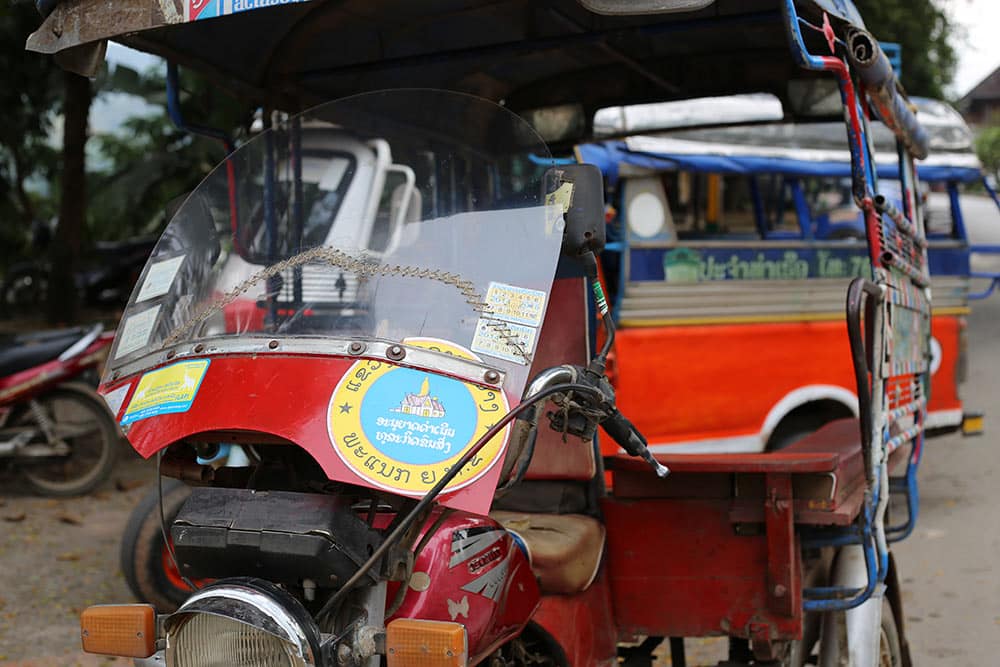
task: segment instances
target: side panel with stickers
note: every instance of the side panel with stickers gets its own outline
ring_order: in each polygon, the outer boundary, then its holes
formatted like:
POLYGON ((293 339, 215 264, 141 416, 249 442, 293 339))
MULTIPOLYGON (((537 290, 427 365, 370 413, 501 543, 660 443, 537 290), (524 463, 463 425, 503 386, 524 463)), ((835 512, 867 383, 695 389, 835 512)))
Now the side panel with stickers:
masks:
POLYGON ((187 412, 193 404, 210 363, 209 359, 200 359, 180 362, 146 373, 141 378, 121 420, 123 426, 137 421, 164 414, 187 412))
MULTIPOLYGON (((425 494, 454 466, 464 453, 508 411, 508 403, 502 391, 478 386, 452 378, 408 368, 377 360, 362 360, 355 363, 338 383, 331 398, 328 414, 328 431, 334 449, 345 465, 369 483, 397 493, 418 496, 425 494)), ((447 487, 448 492, 464 487, 478 479, 503 457, 507 435, 506 429, 503 434, 493 438, 447 487)), ((450 354, 473 359, 471 353, 451 343, 434 341, 434 346, 450 354)), ((431 343, 410 340, 410 344, 429 347, 431 343)))

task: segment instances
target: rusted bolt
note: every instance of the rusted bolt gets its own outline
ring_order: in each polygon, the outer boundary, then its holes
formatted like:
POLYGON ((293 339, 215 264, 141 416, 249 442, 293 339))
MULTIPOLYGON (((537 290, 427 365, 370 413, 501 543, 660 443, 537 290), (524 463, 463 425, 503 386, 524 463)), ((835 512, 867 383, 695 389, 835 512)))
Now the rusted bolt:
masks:
POLYGON ((349 351, 351 354, 358 355, 365 351, 365 344, 359 341, 355 341, 350 343, 349 347, 349 351))
POLYGON ((205 348, 204 344, 200 343, 194 347, 194 353, 199 354, 203 352, 205 348))
POLYGON ((398 345, 391 345, 387 350, 386 356, 390 359, 399 361, 405 357, 405 350, 402 346, 398 345))
POLYGON ((500 378, 500 374, 495 370, 487 370, 484 376, 485 381, 492 384, 499 382, 500 378))
POLYGON ((778 584, 773 587, 773 592, 774 596, 780 598, 785 596, 787 592, 786 586, 778 584))
POLYGON ((270 340, 268 344, 269 349, 273 350, 278 348, 279 344, 280 343, 276 340, 270 340))

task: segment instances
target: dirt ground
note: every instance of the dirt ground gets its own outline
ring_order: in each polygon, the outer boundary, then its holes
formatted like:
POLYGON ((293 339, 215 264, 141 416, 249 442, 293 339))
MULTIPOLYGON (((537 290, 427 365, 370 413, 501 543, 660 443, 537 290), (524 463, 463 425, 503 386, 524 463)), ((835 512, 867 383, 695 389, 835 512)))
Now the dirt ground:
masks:
POLYGON ((86 656, 79 651, 78 613, 85 607, 96 603, 132 600, 119 568, 119 538, 131 509, 145 493, 154 471, 150 465, 124 450, 112 482, 87 497, 65 500, 38 498, 19 485, 16 476, 7 474, 0 478, 0 647, 0 664, 12 667, 131 664, 125 660, 117 661, 86 656))

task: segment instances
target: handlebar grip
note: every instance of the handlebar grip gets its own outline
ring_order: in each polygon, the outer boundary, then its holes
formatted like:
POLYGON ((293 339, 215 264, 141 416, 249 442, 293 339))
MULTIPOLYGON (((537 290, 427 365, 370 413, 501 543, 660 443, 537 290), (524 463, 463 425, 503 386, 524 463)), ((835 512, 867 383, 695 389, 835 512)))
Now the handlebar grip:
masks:
POLYGON ((628 419, 617 410, 601 423, 602 427, 609 436, 630 455, 641 458, 651 466, 658 477, 666 477, 669 473, 667 467, 658 462, 648 449, 646 440, 628 419))

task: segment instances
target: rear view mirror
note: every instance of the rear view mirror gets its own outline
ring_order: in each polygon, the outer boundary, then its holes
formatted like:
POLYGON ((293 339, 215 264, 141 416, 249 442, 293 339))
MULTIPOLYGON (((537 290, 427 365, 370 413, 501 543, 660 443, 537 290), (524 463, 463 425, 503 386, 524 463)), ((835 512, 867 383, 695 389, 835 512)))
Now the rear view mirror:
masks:
POLYGON ((562 206, 565 224, 562 245, 562 254, 572 257, 577 257, 587 252, 599 253, 605 247, 605 231, 603 181, 602 174, 596 166, 588 164, 559 165, 549 170, 546 180, 550 188, 545 201, 562 206))

